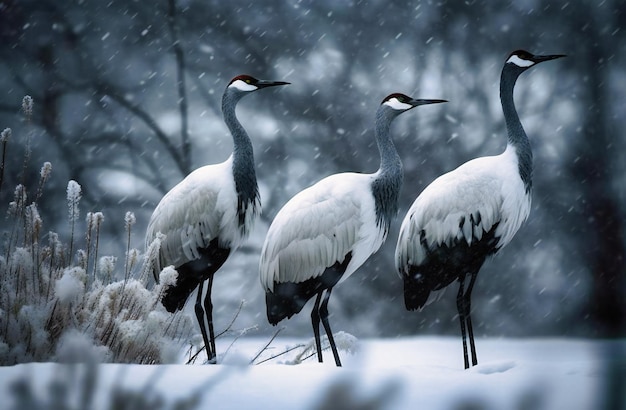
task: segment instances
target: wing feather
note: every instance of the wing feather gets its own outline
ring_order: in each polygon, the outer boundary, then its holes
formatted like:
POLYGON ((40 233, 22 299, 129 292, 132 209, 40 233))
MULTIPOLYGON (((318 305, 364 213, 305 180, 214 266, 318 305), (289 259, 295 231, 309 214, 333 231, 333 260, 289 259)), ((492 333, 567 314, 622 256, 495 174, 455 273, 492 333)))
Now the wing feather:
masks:
MULTIPOLYGON (((497 223, 496 235, 499 249, 508 244, 530 212, 530 196, 525 190, 516 168, 516 161, 502 161, 500 156, 476 158, 466 163, 455 170, 441 176, 424 189, 410 208, 402 223, 396 249, 396 265, 400 273, 409 265, 419 265, 425 258, 428 247, 433 248, 442 244, 451 245, 454 240, 463 238, 469 244, 478 240, 497 223)), ((501 155, 510 155, 509 151, 501 155)))
POLYGON ((374 202, 370 187, 371 179, 370 175, 345 173, 328 177, 293 197, 279 212, 270 226, 261 254, 260 269, 261 282, 265 289, 273 290, 274 283, 299 282, 319 276, 329 267, 344 260, 348 252, 353 252, 353 257, 343 277, 348 276, 361 265, 368 256, 380 246, 382 233, 364 227, 371 219, 371 225, 375 225, 375 215, 374 202))
POLYGON ((236 208, 237 200, 229 162, 201 167, 190 174, 164 196, 155 209, 149 222, 146 237, 146 248, 156 236, 159 231, 167 237, 162 241, 158 269, 172 264, 176 267, 200 257, 199 249, 207 246, 211 241, 219 236, 221 241, 228 242, 233 239, 219 234, 225 231, 236 231, 236 208))

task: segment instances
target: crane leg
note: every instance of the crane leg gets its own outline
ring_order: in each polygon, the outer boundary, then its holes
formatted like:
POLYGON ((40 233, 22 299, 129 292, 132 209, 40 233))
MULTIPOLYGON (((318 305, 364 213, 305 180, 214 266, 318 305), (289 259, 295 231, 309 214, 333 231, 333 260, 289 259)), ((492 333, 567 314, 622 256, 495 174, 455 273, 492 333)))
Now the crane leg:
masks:
POLYGON ((200 281, 198 288, 197 299, 194 307, 196 316, 201 332, 209 360, 211 360, 212 353, 210 352, 211 348, 208 338, 205 323, 205 316, 204 311, 202 305, 202 296, 204 285, 204 281, 200 281))
POLYGON ((314 334, 318 358, 318 362, 323 362, 321 344, 319 328, 320 322, 320 316, 319 307, 321 299, 322 293, 320 291, 317 295, 311 314, 312 325, 314 334))
MULTIPOLYGON (((209 358, 208 356, 209 363, 216 363, 216 352, 215 339, 213 319, 213 306, 211 297, 212 291, 213 279, 213 275, 210 275, 208 279, 208 283, 206 295, 204 301, 204 308, 207 319, 209 333, 210 353, 209 358)), ((206 351, 209 353, 209 350, 206 351)))
POLYGON ((328 319, 328 307, 327 307, 330 296, 331 295, 332 287, 326 290, 326 293, 319 310, 320 317, 329 341, 331 348, 335 361, 337 367, 341 367, 341 363, 331 328, 330 327, 328 319))
POLYGON ((464 296, 466 300, 465 302, 466 310, 466 317, 468 333, 470 344, 470 348, 472 359, 472 367, 478 364, 473 331, 471 316, 471 294, 475 282, 477 277, 478 271, 471 272, 471 274, 469 283, 464 296))
POLYGON ((466 327, 466 304, 464 288, 465 275, 459 276, 459 289, 457 295, 457 308, 460 322, 462 338, 464 359, 464 365, 465 369, 469 369, 469 364, 467 344, 466 327))

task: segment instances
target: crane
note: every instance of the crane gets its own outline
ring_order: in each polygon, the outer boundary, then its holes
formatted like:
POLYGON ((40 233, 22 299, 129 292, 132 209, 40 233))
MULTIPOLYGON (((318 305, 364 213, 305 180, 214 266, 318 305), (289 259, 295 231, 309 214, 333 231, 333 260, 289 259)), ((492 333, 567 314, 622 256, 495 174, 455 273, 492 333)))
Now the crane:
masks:
POLYGON ((240 75, 233 78, 226 87, 222 100, 222 109, 224 120, 233 138, 233 151, 227 160, 221 163, 203 166, 193 171, 162 198, 150 218, 145 239, 147 249, 159 233, 164 235, 153 271, 157 283, 159 273, 164 267, 173 265, 178 273, 176 284, 165 289, 161 302, 167 311, 173 313, 183 308, 190 294, 198 287, 195 311, 205 346, 209 363, 214 363, 216 358, 215 338, 214 334, 211 295, 214 274, 222 266, 232 251, 236 250, 248 236, 261 208, 254 164, 253 147, 249 137, 236 116, 235 107, 242 97, 260 89, 289 84, 288 82, 260 80, 248 75, 240 75), (206 295, 202 304, 203 287, 207 281, 206 295))
POLYGON ((469 363, 466 338, 469 337, 472 360, 472 365, 477 365, 477 359, 471 319, 471 293, 479 271, 487 257, 494 254, 509 243, 530 213, 532 177, 532 153, 530 144, 517 114, 513 96, 514 86, 519 75, 539 63, 559 58, 564 55, 534 55, 522 49, 511 53, 506 60, 502 69, 500 83, 500 96, 508 137, 506 148, 500 155, 476 158, 439 177, 426 187, 411 206, 402 223, 397 243, 395 255, 396 268, 403 280, 405 306, 407 310, 421 309, 436 299, 438 293, 457 279, 459 286, 456 301, 461 328, 465 368, 469 368, 469 363))
POLYGON ((329 176, 297 194, 278 212, 269 229, 261 252, 260 267, 260 280, 265 291, 268 322, 273 325, 300 312, 309 299, 316 296, 311 316, 318 359, 322 363, 322 355, 319 329, 320 319, 327 335, 337 366, 342 366, 328 319, 328 302, 335 285, 351 276, 382 244, 386 238, 391 221, 397 214, 399 192, 403 181, 402 163, 389 134, 391 122, 400 114, 420 105, 446 102, 442 100, 415 99, 395 92, 384 99, 377 111, 375 122, 375 136, 380 155, 380 167, 374 174, 342 173, 329 176))

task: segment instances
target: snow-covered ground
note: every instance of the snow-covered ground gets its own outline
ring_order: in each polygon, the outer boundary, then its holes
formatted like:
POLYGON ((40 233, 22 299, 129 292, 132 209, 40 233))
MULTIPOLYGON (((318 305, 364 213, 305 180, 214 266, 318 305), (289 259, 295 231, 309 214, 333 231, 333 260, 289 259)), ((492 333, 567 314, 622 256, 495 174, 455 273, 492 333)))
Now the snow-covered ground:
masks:
MULTIPOLYGON (((260 338, 242 338, 234 342, 218 339, 218 352, 222 352, 221 365, 165 365, 159 366, 106 364, 97 366, 96 408, 109 408, 110 392, 115 388, 128 390, 168 405, 159 408, 169 408, 174 401, 199 393, 199 409, 423 409, 433 410, 440 409, 600 409, 607 394, 607 381, 612 370, 621 373, 621 384, 624 380, 626 341, 615 342, 563 339, 477 339, 479 366, 463 371, 460 337, 415 337, 410 338, 361 340, 355 353, 340 352, 344 367, 335 368, 330 351, 325 351, 325 362, 319 365, 313 357, 296 366, 288 364, 301 349, 264 363, 252 366, 246 365, 269 340, 260 338)), ((12 410, 27 384, 41 401, 49 400, 51 382, 70 377, 69 366, 49 363, 32 363, 0 368, 0 408, 12 410), (20 385, 17 380, 28 381, 20 385)), ((278 337, 257 361, 307 341, 278 337)), ((68 394, 78 395, 80 383, 67 383, 71 386, 68 394)), ((74 380, 79 380, 88 368, 80 364, 74 380)), ((622 400, 626 391, 626 386, 621 386, 622 400)))

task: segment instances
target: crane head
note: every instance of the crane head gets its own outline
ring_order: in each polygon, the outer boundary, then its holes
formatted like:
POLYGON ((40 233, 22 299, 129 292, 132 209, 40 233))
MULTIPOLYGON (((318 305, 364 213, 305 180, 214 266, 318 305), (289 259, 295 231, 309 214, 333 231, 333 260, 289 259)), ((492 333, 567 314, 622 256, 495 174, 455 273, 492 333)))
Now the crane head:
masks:
POLYGON ((382 101, 381 105, 385 105, 391 108, 400 112, 403 112, 418 106, 423 105, 439 103, 447 102, 447 100, 432 99, 415 99, 401 93, 394 93, 389 95, 382 101))
POLYGON ((243 92, 250 92, 255 91, 259 89, 273 86, 286 85, 291 83, 280 81, 274 81, 260 80, 253 77, 249 75, 238 75, 231 80, 227 88, 234 89, 243 92))
POLYGON ((561 54, 553 55, 534 55, 531 53, 524 50, 516 50, 510 54, 505 63, 506 64, 512 64, 524 70, 542 62, 564 57, 566 56, 561 54))

